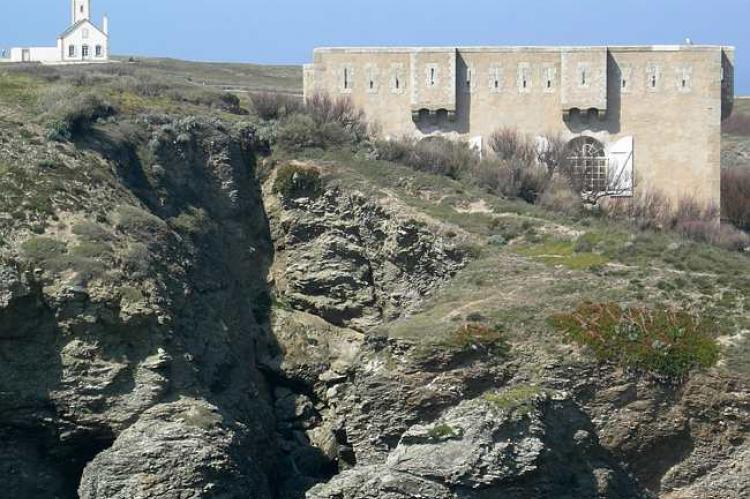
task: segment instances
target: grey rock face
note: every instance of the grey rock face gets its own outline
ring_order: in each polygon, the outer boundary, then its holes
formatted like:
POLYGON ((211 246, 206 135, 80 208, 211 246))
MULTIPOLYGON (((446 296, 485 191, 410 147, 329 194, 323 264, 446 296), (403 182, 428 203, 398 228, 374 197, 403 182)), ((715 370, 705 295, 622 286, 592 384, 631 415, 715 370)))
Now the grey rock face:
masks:
POLYGON ((79 149, 60 147, 58 162, 73 165, 57 196, 65 202, 74 194, 66 191, 84 185, 92 192, 76 199, 75 213, 53 199, 54 219, 42 220, 32 235, 21 220, 3 220, 3 233, 12 244, 3 247, 0 256, 0 490, 18 498, 76 498, 79 483, 81 496, 91 499, 147 497, 271 497, 269 478, 273 473, 277 452, 271 394, 255 363, 256 353, 269 345, 266 329, 268 296, 266 277, 271 251, 270 235, 253 169, 253 137, 249 130, 229 130, 219 123, 195 119, 173 120, 150 116, 134 124, 113 123, 107 133, 93 136, 79 149), (96 249, 84 257, 73 252, 83 246, 96 249), (158 162, 162 169, 148 169, 148 162, 158 162), (93 173, 105 181, 91 181, 93 173), (58 253, 43 252, 48 245, 58 253))
POLYGON ((357 499, 374 497, 443 497, 448 498, 471 497, 507 497, 511 498, 542 497, 569 498, 594 497, 626 498, 649 497, 598 444, 587 419, 566 396, 538 393, 514 406, 506 405, 502 399, 479 399, 463 402, 429 425, 414 425, 404 433, 399 443, 383 464, 359 467, 336 476, 330 483, 316 487, 307 494, 309 499, 357 499))
POLYGON ((79 490, 80 499, 127 499, 153 497, 168 499, 199 498, 263 498, 270 497, 262 467, 256 463, 253 454, 249 453, 248 428, 225 417, 216 407, 204 401, 193 399, 182 399, 176 402, 161 404, 145 412, 136 423, 120 434, 111 447, 98 455, 84 470, 79 490))
POLYGON ((296 308, 313 313, 334 324, 363 329, 410 312, 432 291, 465 265, 465 255, 426 225, 396 210, 389 209, 359 194, 331 188, 318 198, 280 201, 273 195, 265 196, 272 222, 277 255, 273 273, 278 289, 289 303, 296 308))

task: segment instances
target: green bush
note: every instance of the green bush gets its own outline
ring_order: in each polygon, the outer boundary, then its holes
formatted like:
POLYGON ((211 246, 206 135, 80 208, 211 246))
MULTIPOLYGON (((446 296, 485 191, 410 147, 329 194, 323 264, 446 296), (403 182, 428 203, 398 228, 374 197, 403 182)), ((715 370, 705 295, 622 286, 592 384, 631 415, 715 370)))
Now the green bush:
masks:
POLYGON ((112 249, 108 244, 100 242, 82 241, 70 249, 70 254, 76 256, 95 259, 101 259, 110 257, 113 253, 112 249))
POLYGON ((186 234, 192 237, 199 237, 207 235, 216 229, 215 225, 204 208, 197 208, 190 206, 177 216, 169 220, 169 225, 182 234, 186 234))
POLYGON ((378 159, 400 163, 418 170, 447 176, 456 179, 460 178, 477 164, 479 160, 478 156, 466 143, 438 137, 432 137, 418 141, 410 138, 405 138, 397 140, 383 140, 375 142, 375 153, 378 159))
POLYGON ((127 246, 119 256, 123 267, 130 277, 134 279, 140 279, 146 277, 151 267, 152 254, 144 243, 132 242, 127 246))
POLYGON ((168 231, 168 227, 166 223, 156 216, 138 207, 130 205, 122 205, 117 208, 115 213, 116 221, 115 225, 117 229, 125 233, 139 238, 148 239, 165 235, 168 231))
POLYGON ((272 188, 273 192, 287 199, 291 199, 303 197, 317 197, 322 191, 322 181, 319 173, 317 169, 289 163, 280 167, 272 188))
POLYGON ((674 378, 684 377, 692 368, 712 366, 718 359, 719 351, 712 323, 685 311, 665 307, 649 308, 636 306, 624 308, 614 303, 595 303, 585 302, 580 304, 574 312, 554 315, 549 320, 550 324, 568 340, 590 347, 599 359, 615 362, 622 366, 639 369, 674 378))
POLYGON ((283 148, 287 150, 298 150, 308 148, 327 148, 340 146, 353 142, 353 139, 340 124, 334 122, 318 123, 310 116, 306 114, 294 114, 284 119, 279 125, 276 136, 276 142, 283 148))
POLYGON ((25 257, 37 263, 44 263, 56 258, 59 258, 67 253, 67 247, 64 242, 48 237, 42 236, 37 237, 33 237, 24 242, 21 246, 22 251, 25 257))
POLYGON ((342 97, 332 98, 326 94, 316 94, 305 100, 304 112, 308 114, 314 121, 317 125, 322 127, 329 124, 336 124, 339 128, 343 129, 346 136, 353 142, 358 142, 367 138, 368 130, 368 126, 364 112, 355 106, 350 98, 341 96, 342 97))
POLYGON ((88 242, 93 242, 110 241, 112 238, 112 233, 100 225, 94 222, 85 221, 76 224, 72 228, 72 232, 81 239, 88 242))
POLYGON ((499 327, 494 326, 492 327, 479 322, 468 322, 454 331, 446 341, 445 345, 451 348, 455 348, 461 351, 479 351, 498 356, 503 356, 508 353, 509 347, 504 335, 499 327))
POLYGON ((252 94, 250 98, 255 112, 261 119, 268 120, 275 120, 283 118, 290 115, 302 112, 303 108, 301 99, 291 95, 273 92, 261 92, 252 94))
POLYGON ((50 119, 48 126, 48 138, 55 140, 67 140, 75 138, 90 128, 97 120, 117 114, 115 108, 109 103, 94 93, 85 93, 58 102, 49 113, 50 119))
POLYGON ((71 271, 75 273, 79 282, 83 283, 100 276, 106 272, 106 268, 102 262, 84 254, 78 254, 74 251, 68 252, 66 244, 62 242, 45 236, 38 236, 24 242, 21 248, 24 256, 36 265, 51 273, 60 273, 66 271, 71 271))

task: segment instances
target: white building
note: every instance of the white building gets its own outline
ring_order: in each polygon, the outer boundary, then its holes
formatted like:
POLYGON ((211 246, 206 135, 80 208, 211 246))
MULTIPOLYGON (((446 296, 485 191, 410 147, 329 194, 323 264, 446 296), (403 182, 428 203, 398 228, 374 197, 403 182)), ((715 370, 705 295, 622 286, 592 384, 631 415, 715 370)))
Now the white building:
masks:
POLYGON ((108 19, 105 15, 100 28, 91 22, 91 0, 71 0, 71 25, 62 33, 58 37, 56 47, 16 47, 5 51, 0 61, 7 62, 37 62, 45 64, 62 64, 107 62, 109 57, 108 19))

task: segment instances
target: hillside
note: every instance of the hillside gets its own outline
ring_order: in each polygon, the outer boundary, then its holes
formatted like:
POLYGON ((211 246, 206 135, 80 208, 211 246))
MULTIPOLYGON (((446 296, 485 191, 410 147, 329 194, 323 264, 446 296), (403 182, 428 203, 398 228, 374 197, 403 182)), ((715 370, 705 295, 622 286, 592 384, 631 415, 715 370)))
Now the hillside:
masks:
MULTIPOLYGON (((689 232, 614 218, 562 198, 545 203, 490 189, 465 170, 420 169, 411 156, 371 139, 354 110, 299 111, 293 98, 267 99, 268 114, 247 94, 226 93, 226 89, 297 91, 301 75, 297 69, 148 60, 96 68, 23 68, 0 70, 0 484, 10 497, 108 499, 141 497, 370 499, 447 498, 741 498, 750 486, 750 255, 696 239, 689 232)), ((746 137, 728 133, 731 161, 740 165, 746 137)), ((462 149, 449 149, 454 166, 468 161, 462 149)))

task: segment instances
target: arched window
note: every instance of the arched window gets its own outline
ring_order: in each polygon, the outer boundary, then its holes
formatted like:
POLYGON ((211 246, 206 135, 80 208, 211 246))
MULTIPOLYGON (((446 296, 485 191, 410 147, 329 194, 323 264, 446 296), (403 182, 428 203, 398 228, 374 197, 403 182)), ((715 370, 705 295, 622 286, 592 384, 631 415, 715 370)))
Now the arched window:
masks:
POLYGON ((579 189, 583 192, 602 193, 608 191, 608 161, 602 144, 594 138, 583 136, 571 140, 566 147, 566 159, 569 170, 575 180, 579 189))

